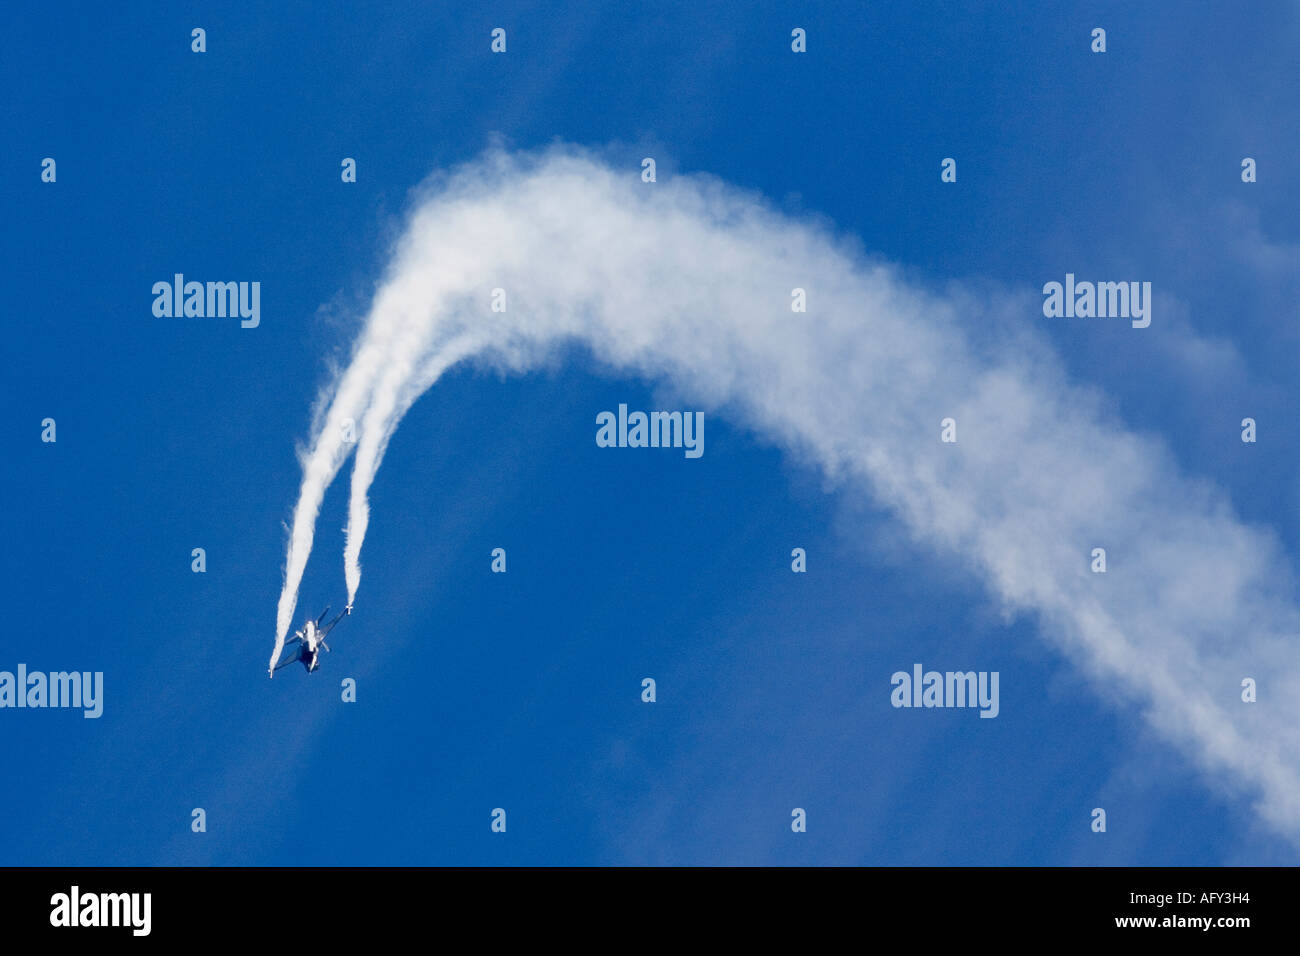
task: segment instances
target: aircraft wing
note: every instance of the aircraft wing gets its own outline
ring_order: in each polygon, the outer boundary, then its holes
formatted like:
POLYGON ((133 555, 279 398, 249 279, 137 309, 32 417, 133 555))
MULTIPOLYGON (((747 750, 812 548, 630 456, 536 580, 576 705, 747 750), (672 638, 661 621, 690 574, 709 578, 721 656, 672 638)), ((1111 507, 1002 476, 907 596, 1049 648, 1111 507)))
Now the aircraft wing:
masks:
POLYGON ((300 660, 302 656, 303 644, 299 641, 288 655, 278 662, 273 671, 277 671, 291 664, 296 663, 300 660))
POLYGON ((346 611, 340 613, 326 625, 325 625, 318 630, 318 635, 322 640, 346 614, 346 611))
MULTIPOLYGON (((280 638, 277 642, 271 658, 269 669, 269 676, 273 676, 274 672, 280 668, 277 665, 286 642, 280 638)), ((290 638, 287 643, 291 644, 302 641, 301 631, 295 633, 294 637, 290 638)))

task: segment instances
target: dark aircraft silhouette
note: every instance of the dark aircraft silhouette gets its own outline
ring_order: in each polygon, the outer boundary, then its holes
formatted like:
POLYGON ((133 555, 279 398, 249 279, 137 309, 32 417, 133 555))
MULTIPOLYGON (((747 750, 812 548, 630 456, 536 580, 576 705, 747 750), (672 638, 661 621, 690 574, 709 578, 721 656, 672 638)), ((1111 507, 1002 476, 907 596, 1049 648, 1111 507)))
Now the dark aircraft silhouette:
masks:
POLYGON ((319 648, 329 653, 330 649, 324 639, 343 617, 350 614, 353 607, 349 606, 326 625, 321 624, 330 609, 328 606, 315 620, 309 619, 302 630, 297 631, 286 643, 294 646, 288 656, 279 661, 270 673, 270 677, 277 671, 295 662, 301 662, 309 674, 319 667, 319 648))

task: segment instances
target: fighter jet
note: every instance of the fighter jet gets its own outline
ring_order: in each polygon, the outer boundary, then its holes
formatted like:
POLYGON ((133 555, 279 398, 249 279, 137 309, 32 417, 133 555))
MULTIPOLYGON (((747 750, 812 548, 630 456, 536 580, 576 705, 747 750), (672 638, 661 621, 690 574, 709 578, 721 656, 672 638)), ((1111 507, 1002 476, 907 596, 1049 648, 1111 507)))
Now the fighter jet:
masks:
POLYGON ((319 648, 329 652, 330 648, 324 639, 344 615, 350 615, 353 606, 349 606, 326 625, 321 624, 330 610, 328 606, 315 620, 309 619, 302 630, 297 631, 286 643, 294 646, 291 652, 277 663, 269 675, 295 662, 301 662, 309 674, 319 667, 319 648))

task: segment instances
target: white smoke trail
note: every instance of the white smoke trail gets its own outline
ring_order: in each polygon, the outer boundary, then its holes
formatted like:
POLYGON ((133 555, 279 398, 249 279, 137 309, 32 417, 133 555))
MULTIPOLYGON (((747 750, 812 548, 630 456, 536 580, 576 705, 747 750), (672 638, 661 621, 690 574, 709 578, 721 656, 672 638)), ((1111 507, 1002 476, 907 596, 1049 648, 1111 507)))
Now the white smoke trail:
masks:
POLYGON ((1300 670, 1293 652, 1298 614, 1286 557, 1272 534, 1237 520, 1224 494, 1182 476, 1157 440, 1137 437, 1105 415, 1095 394, 1070 383, 1032 325, 1040 319, 1035 298, 1007 324, 997 305, 970 292, 927 293, 818 227, 776 214, 757 199, 706 178, 685 176, 652 185, 576 150, 557 149, 529 157, 496 152, 439 183, 416 209, 305 465, 280 610, 282 641, 322 495, 345 454, 328 431, 347 416, 360 421, 345 558, 350 601, 360 583, 359 553, 368 522, 368 492, 393 431, 410 405, 446 369, 472 355, 510 369, 528 369, 567 342, 579 341, 610 366, 669 382, 701 408, 723 412, 812 460, 836 481, 861 485, 895 512, 917 541, 962 560, 1008 608, 1035 612, 1044 633, 1100 683, 1141 706, 1147 720, 1230 790, 1252 793, 1263 818, 1293 837, 1300 836, 1300 670), (1245 676, 1266 681, 1268 702, 1244 705, 1238 694, 1245 676), (1105 576, 1088 572, 1092 547, 1108 549, 1111 567, 1105 576), (939 442, 939 421, 948 416, 958 421, 958 444, 939 442), (508 313, 489 311, 492 288, 507 290, 508 313), (795 287, 807 289, 808 313, 790 312, 795 287))
POLYGON ((285 569, 285 581, 278 604, 276 640, 268 668, 273 671, 280 656, 297 604, 298 590, 313 544, 315 524, 325 492, 352 448, 345 438, 344 421, 358 415, 367 395, 372 362, 377 357, 363 348, 355 353, 353 362, 333 391, 326 413, 319 423, 313 447, 302 459, 303 478, 299 499, 295 508, 285 569))
POLYGON ((433 384, 445 370, 483 347, 482 340, 469 336, 461 336, 437 351, 418 373, 399 365, 390 367, 374 394, 361 425, 357 454, 352 475, 348 526, 344 554, 348 604, 352 604, 360 584, 361 571, 359 561, 361 547, 369 522, 368 492, 392 434, 411 403, 433 384))

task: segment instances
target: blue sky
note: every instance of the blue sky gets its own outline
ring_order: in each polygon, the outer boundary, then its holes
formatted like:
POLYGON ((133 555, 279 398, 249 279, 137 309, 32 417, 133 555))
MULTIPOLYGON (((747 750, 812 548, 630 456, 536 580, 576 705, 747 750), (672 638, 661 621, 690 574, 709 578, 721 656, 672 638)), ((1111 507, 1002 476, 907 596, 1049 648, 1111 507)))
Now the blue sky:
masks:
MULTIPOLYGON (((1300 32, 1295 4, 1050 5, 1011 14, 1000 4, 772 7, 668 3, 601 10, 506 4, 457 9, 351 4, 300 10, 162 6, 104 13, 86 6, 15 14, 3 59, 10 377, 4 428, 8 602, 1 668, 103 670, 105 713, 0 710, 0 745, 14 782, 0 794, 0 861, 19 864, 603 864, 607 863, 1134 864, 1296 863, 1296 849, 1260 824, 1248 800, 1211 780, 1146 726, 1139 708, 1082 674, 1028 615, 1006 621, 970 568, 909 543, 889 514, 742 425, 711 416, 703 459, 612 453, 593 444, 595 412, 657 401, 651 382, 612 375, 583 353, 519 377, 458 368, 416 403, 393 440, 376 483, 358 612, 340 626, 320 672, 265 679, 289 517, 301 477, 295 453, 332 363, 343 362, 413 190, 433 171, 474 159, 495 139, 524 150, 562 141, 601 149, 633 170, 656 155, 661 179, 701 171, 760 194, 794 218, 820 218, 927 286, 987 282, 1036 300, 1042 283, 1065 275, 1149 279, 1160 289, 1164 335, 1023 316, 1047 335, 1073 379, 1096 386, 1129 429, 1162 437, 1180 468, 1222 486, 1243 520, 1273 528, 1293 565, 1297 554, 1296 299, 1299 272, 1293 51, 1300 32), (891 709, 889 675, 914 663, 1001 672, 1001 715, 891 709), (262 281, 262 324, 154 318, 150 286, 174 274, 262 281), (1245 414, 1261 423, 1258 445, 1238 441, 1245 414), (809 574, 790 573, 791 547, 808 549, 809 574), (504 57, 487 51, 494 26, 510 31, 504 57), (958 184, 939 183, 942 157, 958 158, 958 184), (509 573, 490 574, 488 553, 506 546, 509 573), (358 183, 339 182, 341 157, 358 158, 358 183), (789 52, 791 27, 808 30, 808 54, 789 52), (790 833, 790 808, 808 809, 808 833, 790 833), (508 834, 489 832, 491 808, 507 808, 508 834), (1241 157, 1258 160, 1259 183, 1240 182, 1241 157), (1089 52, 1092 27, 1107 28, 1109 52, 1089 52), (189 52, 192 27, 207 29, 208 53, 189 52), (1094 806, 1107 808, 1108 833, 1089 832, 1094 806), (58 183, 39 182, 44 156, 58 160, 58 183), (358 680, 357 703, 338 700, 343 676, 358 680), (57 419, 58 443, 38 441, 44 417, 57 419), (658 680, 658 702, 640 702, 642 677, 658 680), (207 573, 190 572, 191 548, 207 549, 207 573), (192 808, 206 808, 207 833, 190 832, 192 808)), ((340 561, 347 482, 327 494, 296 620, 344 598, 340 561)))

